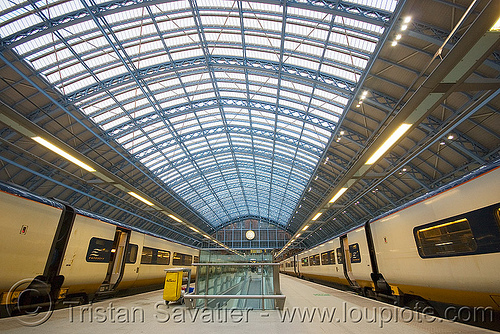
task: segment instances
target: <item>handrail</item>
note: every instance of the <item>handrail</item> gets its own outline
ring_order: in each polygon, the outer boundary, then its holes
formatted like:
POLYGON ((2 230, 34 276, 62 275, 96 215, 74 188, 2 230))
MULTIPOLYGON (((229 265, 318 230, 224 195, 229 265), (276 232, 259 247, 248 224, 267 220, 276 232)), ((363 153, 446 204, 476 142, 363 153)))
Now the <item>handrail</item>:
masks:
POLYGON ((255 266, 280 266, 280 263, 192 263, 192 266, 250 266, 248 265, 255 266))
POLYGON ((284 299, 287 297, 284 295, 197 295, 187 294, 183 297, 189 299, 284 299))

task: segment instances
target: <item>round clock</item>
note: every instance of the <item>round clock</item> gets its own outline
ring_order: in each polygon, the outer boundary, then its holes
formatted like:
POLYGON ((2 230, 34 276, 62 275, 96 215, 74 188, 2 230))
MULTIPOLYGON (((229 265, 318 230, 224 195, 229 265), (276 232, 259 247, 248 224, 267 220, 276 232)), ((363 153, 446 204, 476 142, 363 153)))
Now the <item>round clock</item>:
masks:
POLYGON ((248 240, 253 240, 255 237, 255 232, 252 230, 248 230, 245 235, 248 240))

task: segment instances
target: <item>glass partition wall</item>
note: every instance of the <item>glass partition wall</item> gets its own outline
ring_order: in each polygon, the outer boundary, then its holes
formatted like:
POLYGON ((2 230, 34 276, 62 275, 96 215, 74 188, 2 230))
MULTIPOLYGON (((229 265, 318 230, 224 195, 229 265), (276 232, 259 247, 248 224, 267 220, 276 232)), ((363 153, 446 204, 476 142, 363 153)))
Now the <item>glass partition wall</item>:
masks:
POLYGON ((279 276, 279 264, 272 262, 272 254, 255 254, 241 255, 229 254, 225 252, 202 250, 200 254, 200 263, 196 264, 197 268, 197 277, 194 295, 185 296, 188 300, 192 300, 191 306, 212 308, 261 309, 270 309, 281 308, 285 297, 280 293, 279 276))

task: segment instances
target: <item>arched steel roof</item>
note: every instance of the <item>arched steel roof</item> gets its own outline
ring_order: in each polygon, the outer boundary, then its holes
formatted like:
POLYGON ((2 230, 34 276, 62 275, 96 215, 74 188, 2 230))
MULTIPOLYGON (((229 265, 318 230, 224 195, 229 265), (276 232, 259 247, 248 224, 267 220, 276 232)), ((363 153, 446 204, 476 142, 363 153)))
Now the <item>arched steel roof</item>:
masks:
POLYGON ((396 1, 246 1, 143 1, 139 0, 101 1, 33 1, 19 5, 7 1, 2 4, 2 23, 0 30, 3 46, 14 50, 61 93, 66 103, 75 106, 182 198, 215 228, 244 216, 262 217, 285 226, 290 219, 339 121, 350 101, 379 41, 391 20, 396 1))
POLYGON ((500 158, 500 28, 492 29, 500 10, 500 2, 488 0, 309 0, 211 1, 133 0, 107 1, 73 0, 0 0, 0 181, 13 183, 41 196, 57 198, 79 208, 192 245, 206 247, 219 230, 247 219, 270 223, 293 235, 287 247, 311 247, 500 158), (27 128, 45 135, 96 167, 102 174, 89 173, 34 141, 27 128), (409 114, 413 116, 409 130, 373 165, 367 164, 368 158, 409 114), (130 191, 136 191, 156 203, 154 207, 131 196, 130 191), (329 202, 341 187, 348 188, 334 204, 329 202))

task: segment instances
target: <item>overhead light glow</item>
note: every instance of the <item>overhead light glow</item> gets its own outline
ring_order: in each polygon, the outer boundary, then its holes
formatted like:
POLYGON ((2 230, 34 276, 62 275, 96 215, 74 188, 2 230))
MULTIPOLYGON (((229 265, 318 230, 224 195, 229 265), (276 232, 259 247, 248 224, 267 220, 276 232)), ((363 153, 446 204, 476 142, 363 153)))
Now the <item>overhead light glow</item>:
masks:
POLYGON ((376 162, 398 139, 402 137, 411 126, 413 124, 402 123, 399 127, 380 147, 367 161, 365 164, 370 165, 376 162))
POLYGON ((391 44, 391 46, 396 46, 398 44, 397 41, 393 41, 391 44))
POLYGON ((398 40, 399 40, 403 37, 401 36, 403 35, 400 34, 396 35, 395 39, 398 40))
POLYGON ((199 230, 193 227, 189 226, 190 229, 194 231, 199 233, 199 230))
POLYGON ((318 212, 312 219, 312 221, 316 221, 322 214, 322 212, 318 212))
POLYGON ((309 225, 308 225, 304 226, 305 227, 301 230, 303 231, 306 231, 309 227, 309 225))
POLYGON ((177 217, 176 216, 172 214, 168 214, 169 217, 178 222, 182 223, 182 220, 177 217))
POLYGON ((128 194, 132 196, 146 204, 150 206, 153 206, 154 204, 146 199, 139 195, 134 192, 128 192, 128 194))
POLYGON ((401 26, 401 31, 405 31, 408 27, 409 26, 405 24, 401 26))
POLYGON ((344 192, 349 188, 346 187, 344 187, 340 189, 332 198, 329 202, 330 203, 334 203, 337 199, 341 197, 344 192))
POLYGON ((492 31, 496 31, 500 30, 500 17, 496 22, 491 29, 492 31))
POLYGON ((86 170, 90 172, 95 172, 96 170, 88 165, 69 154, 46 140, 40 137, 36 136, 37 137, 32 137, 33 140, 54 152, 61 156, 77 165, 86 170))
POLYGON ((403 22, 407 24, 408 23, 411 21, 411 17, 410 16, 406 16, 408 17, 405 17, 403 22))

